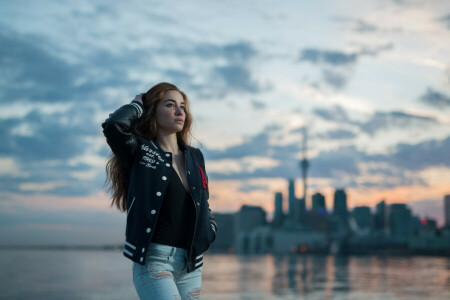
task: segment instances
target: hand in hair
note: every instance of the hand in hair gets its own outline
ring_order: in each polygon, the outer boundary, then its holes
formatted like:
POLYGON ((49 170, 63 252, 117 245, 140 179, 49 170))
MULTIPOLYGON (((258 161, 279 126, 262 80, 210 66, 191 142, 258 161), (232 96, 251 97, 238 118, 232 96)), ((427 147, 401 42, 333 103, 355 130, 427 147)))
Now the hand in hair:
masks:
POLYGON ((141 93, 141 94, 136 95, 134 99, 133 98, 132 102, 134 101, 138 102, 143 105, 143 101, 142 98, 145 93, 141 93))

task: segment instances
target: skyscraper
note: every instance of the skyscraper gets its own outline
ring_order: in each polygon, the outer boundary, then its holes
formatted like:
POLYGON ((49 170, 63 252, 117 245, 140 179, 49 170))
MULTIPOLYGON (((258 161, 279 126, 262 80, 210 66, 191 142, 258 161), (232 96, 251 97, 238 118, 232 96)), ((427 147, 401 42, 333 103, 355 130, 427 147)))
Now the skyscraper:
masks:
POLYGON ((376 204, 374 220, 374 226, 375 230, 384 234, 386 234, 387 227, 386 224, 386 204, 384 200, 383 200, 376 204))
POLYGON ((288 182, 288 200, 289 208, 288 213, 288 217, 293 223, 295 220, 295 215, 296 217, 295 208, 295 204, 296 200, 295 193, 295 181, 292 179, 291 178, 288 182))
POLYGON ((334 209, 333 213, 338 216, 342 217, 343 220, 347 220, 348 217, 347 200, 346 194, 344 189, 336 189, 334 195, 334 209))
POLYGON ((274 218, 281 217, 283 216, 283 212, 282 201, 283 203, 282 193, 280 192, 276 192, 275 195, 275 205, 274 218))
POLYGON ((445 195, 444 198, 445 216, 445 225, 450 228, 450 195, 445 195))
POLYGON ((412 214, 410 209, 404 204, 391 204, 389 207, 389 227, 391 236, 401 238, 407 238, 411 236, 412 232, 412 214))
POLYGON ((325 198, 323 194, 316 192, 312 197, 312 210, 318 212, 325 210, 325 198))
POLYGON ((358 206, 353 209, 352 214, 355 221, 359 229, 371 229, 372 227, 372 217, 370 209, 370 207, 366 206, 358 206))

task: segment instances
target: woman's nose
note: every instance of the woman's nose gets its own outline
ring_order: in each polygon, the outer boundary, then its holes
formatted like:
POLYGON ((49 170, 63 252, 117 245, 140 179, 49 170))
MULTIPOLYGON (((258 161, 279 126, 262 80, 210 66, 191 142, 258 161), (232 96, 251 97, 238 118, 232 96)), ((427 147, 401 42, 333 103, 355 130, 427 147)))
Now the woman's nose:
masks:
POLYGON ((176 107, 175 111, 176 115, 180 115, 184 112, 183 111, 180 107, 176 107))

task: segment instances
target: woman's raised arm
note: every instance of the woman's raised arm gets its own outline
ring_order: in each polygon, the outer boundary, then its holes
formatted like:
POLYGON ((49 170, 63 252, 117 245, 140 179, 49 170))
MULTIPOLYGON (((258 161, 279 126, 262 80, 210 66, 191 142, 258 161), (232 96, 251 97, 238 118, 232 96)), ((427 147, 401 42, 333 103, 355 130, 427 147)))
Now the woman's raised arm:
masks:
POLYGON ((142 116, 144 112, 144 108, 142 104, 142 94, 136 96, 134 100, 129 104, 124 105, 111 114, 109 116, 102 125, 104 135, 105 135, 108 144, 113 152, 119 159, 123 163, 128 166, 133 155, 137 147, 136 137, 131 132, 130 127, 132 122, 136 119, 142 116))

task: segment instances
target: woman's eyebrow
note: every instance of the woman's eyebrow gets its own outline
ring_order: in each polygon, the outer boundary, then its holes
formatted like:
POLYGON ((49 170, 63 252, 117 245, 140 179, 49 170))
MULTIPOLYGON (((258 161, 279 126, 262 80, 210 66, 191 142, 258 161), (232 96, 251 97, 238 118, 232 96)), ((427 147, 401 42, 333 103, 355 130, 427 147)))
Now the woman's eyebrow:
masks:
MULTIPOLYGON (((170 98, 163 101, 167 102, 170 101, 171 101, 175 103, 176 103, 176 100, 170 98)), ((185 104, 185 102, 183 101, 179 104, 185 104)))

